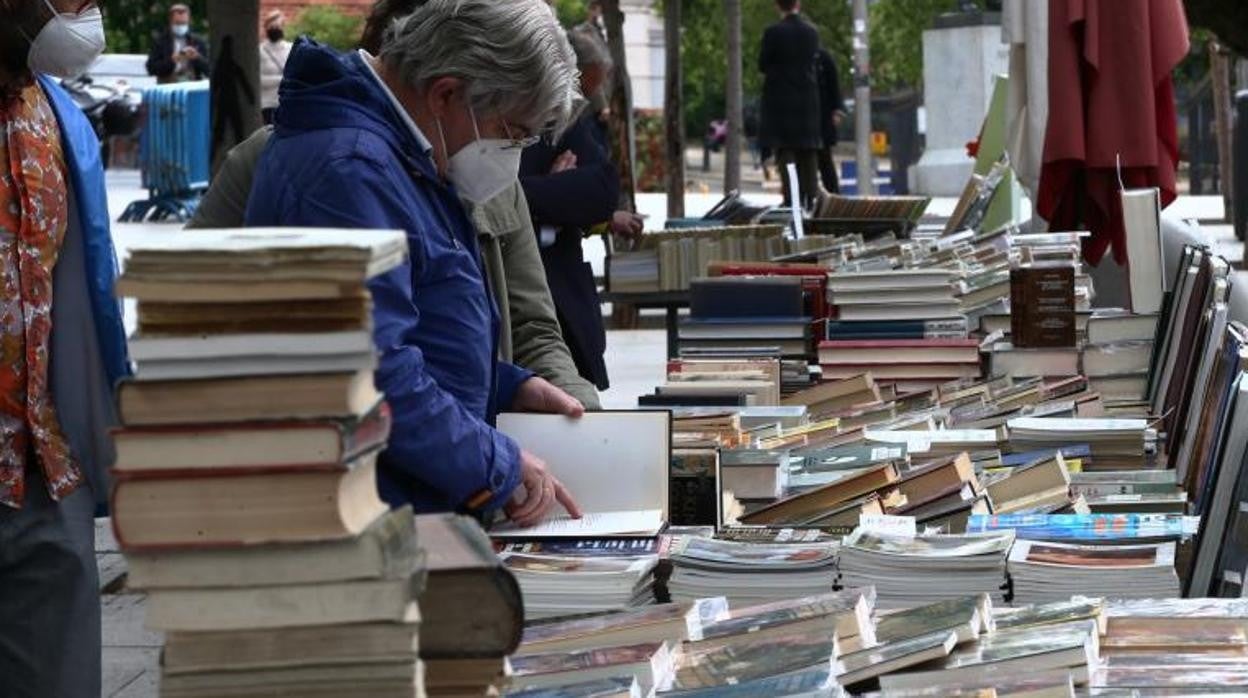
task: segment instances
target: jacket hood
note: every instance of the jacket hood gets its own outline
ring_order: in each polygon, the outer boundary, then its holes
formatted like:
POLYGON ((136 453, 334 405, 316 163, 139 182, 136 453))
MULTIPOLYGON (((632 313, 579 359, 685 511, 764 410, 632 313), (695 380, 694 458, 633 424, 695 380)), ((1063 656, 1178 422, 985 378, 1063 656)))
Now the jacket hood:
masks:
POLYGON ((340 128, 367 129, 387 142, 415 165, 427 172, 432 169, 432 161, 423 151, 414 134, 406 126, 381 85, 374 77, 358 51, 339 52, 307 38, 299 38, 292 47, 279 90, 279 107, 275 115, 277 133, 340 128))

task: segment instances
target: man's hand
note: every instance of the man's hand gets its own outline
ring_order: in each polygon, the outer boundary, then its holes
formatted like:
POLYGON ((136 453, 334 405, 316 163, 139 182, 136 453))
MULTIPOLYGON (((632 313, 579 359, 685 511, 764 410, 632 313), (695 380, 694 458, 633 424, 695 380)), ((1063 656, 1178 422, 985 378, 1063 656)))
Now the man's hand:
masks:
POLYGON ((563 507, 572 518, 581 518, 582 512, 562 483, 550 474, 545 463, 531 453, 521 450, 521 483, 512 499, 504 508, 504 512, 509 519, 518 526, 523 527, 533 526, 542 521, 557 504, 563 507))
POLYGON ((834 112, 833 117, 833 124, 839 127, 842 122, 846 116, 846 113, 838 110, 834 112))
POLYGON ((189 45, 183 49, 183 53, 188 60, 194 60, 198 59, 200 55, 195 47, 189 45))
POLYGON ((640 215, 627 211, 616 211, 613 216, 610 222, 610 229, 612 233, 630 239, 640 236, 644 229, 644 220, 640 215))
POLYGON ((578 400, 542 378, 535 376, 525 381, 518 387, 511 409, 528 412, 559 414, 574 418, 580 418, 585 412, 584 407, 578 400))
POLYGON ((551 166, 550 174, 555 174, 574 169, 577 165, 577 155, 568 149, 557 156, 551 166))

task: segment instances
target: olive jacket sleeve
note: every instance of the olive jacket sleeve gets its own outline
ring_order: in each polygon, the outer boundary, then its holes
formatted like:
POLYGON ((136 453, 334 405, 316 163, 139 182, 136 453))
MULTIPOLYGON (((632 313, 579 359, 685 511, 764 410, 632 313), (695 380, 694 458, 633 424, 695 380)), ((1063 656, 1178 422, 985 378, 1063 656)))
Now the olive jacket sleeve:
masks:
POLYGON ((500 333, 501 359, 531 370, 579 400, 588 409, 600 409, 599 396, 594 386, 580 376, 562 334, 546 279, 523 189, 517 185, 474 210, 472 216, 478 230, 485 268, 503 323, 500 333))

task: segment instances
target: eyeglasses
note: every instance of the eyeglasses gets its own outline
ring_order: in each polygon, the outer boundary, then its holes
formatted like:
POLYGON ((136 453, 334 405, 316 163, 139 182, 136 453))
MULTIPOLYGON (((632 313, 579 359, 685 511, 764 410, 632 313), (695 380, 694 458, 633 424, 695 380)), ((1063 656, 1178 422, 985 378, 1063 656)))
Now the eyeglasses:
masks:
MULTIPOLYGON (((506 147, 524 149, 536 144, 541 140, 541 135, 526 135, 518 136, 514 135, 510 126, 504 121, 503 126, 507 138, 512 142, 506 147)), ((518 127, 517 131, 522 131, 518 127)))

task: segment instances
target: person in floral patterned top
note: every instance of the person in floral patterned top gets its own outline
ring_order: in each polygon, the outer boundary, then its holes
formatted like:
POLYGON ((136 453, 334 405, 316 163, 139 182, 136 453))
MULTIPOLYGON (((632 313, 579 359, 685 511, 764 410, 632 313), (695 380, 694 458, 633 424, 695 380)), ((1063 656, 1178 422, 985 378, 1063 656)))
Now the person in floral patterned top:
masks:
POLYGON ((84 116, 47 73, 68 77, 86 69, 103 50, 103 27, 95 0, 0 0, 0 697, 99 697, 101 683, 99 590, 94 555, 94 514, 108 487, 104 477, 113 455, 108 429, 116 423, 112 390, 128 369, 120 310, 111 294, 117 266, 110 236, 99 144, 84 116))

